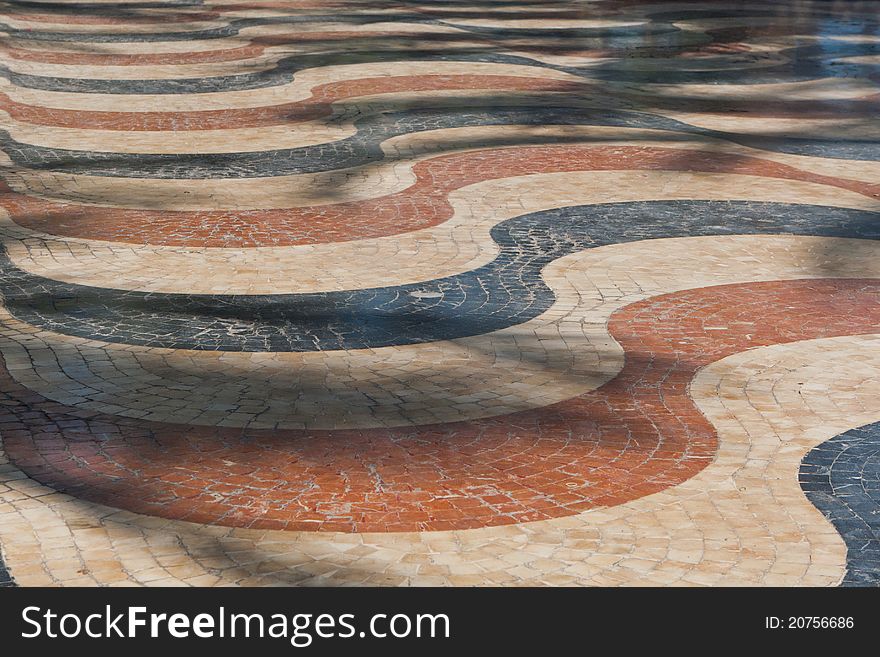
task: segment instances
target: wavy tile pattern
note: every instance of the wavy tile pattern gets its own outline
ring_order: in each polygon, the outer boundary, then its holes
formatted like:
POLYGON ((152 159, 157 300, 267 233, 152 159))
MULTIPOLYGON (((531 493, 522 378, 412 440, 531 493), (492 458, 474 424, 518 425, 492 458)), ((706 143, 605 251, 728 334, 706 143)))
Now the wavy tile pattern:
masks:
POLYGON ((872 2, 678 3, 626 0, 518 2, 194 0, 129 2, 0 1, 0 584, 611 584, 880 585, 876 380, 880 326, 880 21, 872 2))

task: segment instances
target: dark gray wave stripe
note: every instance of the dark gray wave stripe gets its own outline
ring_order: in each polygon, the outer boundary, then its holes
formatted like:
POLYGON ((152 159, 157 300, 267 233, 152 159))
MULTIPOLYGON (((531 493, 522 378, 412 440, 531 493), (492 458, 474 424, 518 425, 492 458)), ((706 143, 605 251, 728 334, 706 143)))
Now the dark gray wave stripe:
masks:
MULTIPOLYGON (((104 177, 171 179, 206 179, 271 177, 345 169, 387 160, 380 144, 391 138, 426 131, 463 127, 503 125, 593 125, 648 129, 726 140, 760 150, 791 153, 829 158, 864 160, 880 160, 880 142, 874 141, 779 138, 745 135, 696 127, 677 120, 641 112, 583 108, 518 106, 513 108, 496 108, 479 111, 454 108, 431 108, 375 114, 355 121, 356 133, 341 140, 294 148, 260 151, 211 154, 148 154, 81 151, 25 144, 14 140, 6 131, 0 131, 0 148, 20 167, 36 170, 104 177)), ((563 136, 556 139, 536 136, 534 143, 568 143, 597 144, 596 137, 563 136)), ((483 146, 524 145, 530 141, 517 135, 486 140, 483 146)))
POLYGON ((806 496, 835 527, 847 545, 847 569, 842 586, 880 586, 880 421, 845 432, 821 444, 809 452, 802 461, 799 474, 799 482, 806 496))
POLYGON ((653 201, 594 205, 560 208, 521 216, 497 224, 490 234, 501 250, 491 262, 468 272, 412 284, 357 290, 275 295, 197 295, 148 293, 69 284, 28 273, 13 265, 4 250, 0 256, 0 288, 6 309, 19 320, 50 331, 109 342, 154 347, 253 352, 343 350, 424 343, 483 334, 525 322, 548 310, 555 297, 540 275, 544 267, 560 257, 592 247, 657 238, 744 234, 787 234, 880 239, 880 213, 824 206, 751 202, 683 201, 653 201))

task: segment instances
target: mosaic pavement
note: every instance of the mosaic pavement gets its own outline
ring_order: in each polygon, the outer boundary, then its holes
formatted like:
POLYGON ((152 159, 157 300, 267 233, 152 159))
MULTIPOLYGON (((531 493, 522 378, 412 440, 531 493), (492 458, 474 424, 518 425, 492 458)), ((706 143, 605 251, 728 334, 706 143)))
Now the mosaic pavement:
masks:
POLYGON ((0 585, 880 585, 880 10, 871 2, 781 0, 774 3, 486 0, 482 1, 198 0, 75 3, 7 0, 0 13, 0 585))

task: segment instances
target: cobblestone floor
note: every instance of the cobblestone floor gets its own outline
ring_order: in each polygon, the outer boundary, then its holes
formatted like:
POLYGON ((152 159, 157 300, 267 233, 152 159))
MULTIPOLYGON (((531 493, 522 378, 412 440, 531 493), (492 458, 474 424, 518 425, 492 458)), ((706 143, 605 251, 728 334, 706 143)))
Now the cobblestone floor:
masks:
POLYGON ((532 1, 183 0, 175 2, 1 2, 0 18, 0 585, 880 585, 880 12, 874 2, 782 0, 774 3, 594 1, 532 1))

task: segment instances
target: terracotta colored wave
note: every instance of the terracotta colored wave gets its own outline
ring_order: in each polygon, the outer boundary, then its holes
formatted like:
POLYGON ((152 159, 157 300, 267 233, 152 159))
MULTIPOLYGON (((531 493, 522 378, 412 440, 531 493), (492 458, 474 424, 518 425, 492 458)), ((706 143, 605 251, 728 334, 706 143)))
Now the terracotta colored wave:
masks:
POLYGON ((868 280, 803 280, 719 286, 669 294, 628 306, 611 316, 608 329, 626 353, 626 365, 616 378, 595 391, 548 407, 483 420, 387 430, 259 431, 140 422, 63 406, 22 388, 3 370, 0 424, 7 453, 14 464, 41 483, 90 501, 166 518, 237 527, 298 530, 369 531, 450 530, 502 525, 564 516, 599 507, 617 505, 674 486, 694 476, 712 461, 717 447, 717 434, 689 397, 686 388, 699 368, 739 351, 772 344, 877 331, 880 326, 880 282, 868 280))
POLYGON ((26 228, 60 236, 157 245, 220 247, 282 246, 325 243, 387 236, 431 227, 449 219, 454 211, 446 198, 451 191, 481 181, 517 176, 568 171, 634 170, 694 171, 751 175, 817 183, 852 191, 874 198, 880 197, 880 185, 820 175, 764 159, 705 151, 648 147, 599 147, 579 146, 540 146, 481 150, 439 156, 413 165, 416 182, 400 192, 367 200, 287 209, 178 211, 114 208, 53 201, 16 193, 0 183, 0 203, 9 213, 13 221, 26 228))
POLYGON ((50 64, 73 65, 117 66, 156 65, 179 65, 243 60, 259 56, 265 50, 264 46, 251 44, 233 48, 196 52, 186 52, 126 54, 99 54, 76 52, 60 52, 0 46, 0 54, 13 59, 25 61, 32 61, 50 64))

